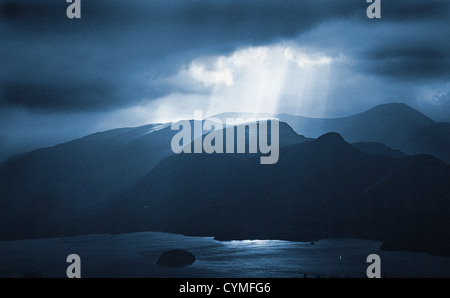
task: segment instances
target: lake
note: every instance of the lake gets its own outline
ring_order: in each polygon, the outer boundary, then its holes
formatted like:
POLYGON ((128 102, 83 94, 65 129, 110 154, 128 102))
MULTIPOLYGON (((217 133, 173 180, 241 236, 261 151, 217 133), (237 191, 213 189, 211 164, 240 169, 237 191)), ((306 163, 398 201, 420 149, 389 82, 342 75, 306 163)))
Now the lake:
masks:
POLYGON ((324 239, 313 244, 297 242, 269 240, 243 241, 219 241, 206 237, 190 237, 174 234, 154 232, 137 233, 116 235, 104 234, 62 238, 26 240, 7 242, 0 242, 0 277, 22 277, 25 273, 38 272, 44 277, 61 278, 66 277, 67 264, 66 259, 69 254, 78 254, 81 259, 81 275, 86 278, 158 278, 163 277, 178 278, 295 278, 304 276, 313 277, 320 275, 327 277, 365 277, 367 268, 366 257, 371 254, 378 254, 381 258, 381 267, 384 277, 450 277, 450 258, 433 256, 422 253, 380 251, 381 242, 352 239, 324 239), (196 261, 190 266, 179 268, 162 267, 156 264, 159 256, 165 251, 172 249, 187 249, 196 256, 196 261))

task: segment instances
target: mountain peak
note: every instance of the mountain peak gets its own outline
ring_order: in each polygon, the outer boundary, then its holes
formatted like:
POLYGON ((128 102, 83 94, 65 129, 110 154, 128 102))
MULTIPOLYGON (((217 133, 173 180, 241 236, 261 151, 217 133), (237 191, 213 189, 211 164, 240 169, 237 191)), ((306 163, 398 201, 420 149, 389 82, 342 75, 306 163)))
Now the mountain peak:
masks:
POLYGON ((325 134, 324 134, 316 139, 312 143, 315 148, 321 152, 329 152, 329 150, 340 151, 340 152, 349 150, 352 151, 356 150, 338 133, 334 132, 330 132, 325 134))
POLYGON ((419 111, 404 103, 389 103, 385 104, 378 105, 369 110, 369 111, 386 112, 391 111, 404 112, 415 113, 423 115, 423 114, 419 112, 419 111))
POLYGON ((371 115, 378 117, 387 118, 397 119, 408 122, 408 124, 414 124, 433 123, 434 121, 423 114, 417 110, 408 105, 404 103, 387 103, 389 104, 384 104, 376 106, 366 112, 361 113, 366 116, 371 115))
POLYGON ((338 143, 343 144, 347 144, 347 143, 344 139, 339 133, 335 132, 329 132, 317 138, 316 142, 325 143, 334 143, 332 144, 338 143))

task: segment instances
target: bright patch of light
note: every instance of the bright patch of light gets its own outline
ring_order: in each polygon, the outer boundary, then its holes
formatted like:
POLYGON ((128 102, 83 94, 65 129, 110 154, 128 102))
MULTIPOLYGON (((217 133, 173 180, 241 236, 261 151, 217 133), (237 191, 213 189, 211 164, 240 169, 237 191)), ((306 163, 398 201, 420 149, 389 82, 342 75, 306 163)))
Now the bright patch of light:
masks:
POLYGON ((326 109, 332 79, 337 77, 333 72, 341 58, 330 57, 320 52, 302 48, 295 44, 282 44, 258 47, 251 47, 240 49, 227 56, 218 56, 200 57, 180 67, 180 71, 172 77, 158 80, 152 80, 151 84, 165 84, 174 90, 173 92, 156 100, 152 99, 145 104, 118 111, 101 126, 121 125, 118 121, 134 125, 138 125, 157 122, 161 123, 186 119, 193 119, 195 110, 201 110, 205 118, 221 113, 232 112, 267 114, 285 113, 315 117, 323 117, 326 109))
POLYGON ((170 125, 169 123, 165 123, 165 124, 156 125, 148 129, 148 131, 144 134, 149 134, 154 132, 157 131, 161 130, 169 126, 170 125))
POLYGON ((193 61, 188 68, 183 68, 179 77, 184 79, 183 85, 186 80, 202 84, 206 88, 210 88, 206 107, 203 107, 205 114, 211 115, 224 112, 274 113, 281 112, 315 116, 322 116, 328 94, 331 66, 334 60, 324 54, 308 51, 297 46, 296 45, 279 45, 260 47, 252 47, 239 50, 228 56, 208 57, 199 58, 193 61))
POLYGON ((276 240, 235 240, 228 242, 233 246, 248 246, 257 247, 266 246, 272 244, 272 242, 276 242, 276 240))
POLYGON ((303 52, 297 50, 293 48, 286 48, 284 51, 284 57, 289 61, 294 62, 301 68, 309 66, 326 65, 330 64, 332 61, 332 59, 328 57, 319 55, 309 55, 303 52))
POLYGON ((205 65, 197 62, 193 62, 185 71, 195 80, 202 83, 205 87, 218 86, 222 85, 228 87, 232 86, 234 82, 233 81, 232 70, 224 65, 224 59, 220 57, 215 64, 212 69, 207 69, 205 65))

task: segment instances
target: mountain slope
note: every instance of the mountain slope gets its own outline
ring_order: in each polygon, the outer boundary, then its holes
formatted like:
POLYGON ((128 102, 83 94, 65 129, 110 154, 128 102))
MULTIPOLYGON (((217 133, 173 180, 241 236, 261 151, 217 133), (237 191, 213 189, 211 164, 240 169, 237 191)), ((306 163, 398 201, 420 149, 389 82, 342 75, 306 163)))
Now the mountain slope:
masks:
POLYGON ((381 155, 395 157, 397 158, 406 156, 406 154, 398 150, 395 150, 383 144, 374 142, 359 142, 357 143, 352 143, 351 145, 355 148, 362 152, 373 155, 381 155))
POLYGON ((260 166, 257 158, 238 160, 222 155, 180 155, 167 157, 135 187, 112 203, 103 223, 105 228, 130 231, 151 229, 192 235, 213 236, 219 239, 271 239, 308 240, 327 237, 352 237, 381 240, 385 241, 385 247, 406 250, 425 251, 438 254, 450 255, 450 222, 450 167, 431 156, 417 156, 398 158, 365 154, 355 149, 335 133, 329 133, 315 140, 286 147, 281 150, 279 162, 275 165, 260 166))
MULTIPOLYGON (((147 125, 140 127, 119 129, 95 134, 50 148, 40 149, 16 158, 0 168, 0 240, 9 240, 29 238, 62 236, 101 231, 101 227, 88 224, 88 219, 99 215, 111 199, 137 182, 165 157, 172 154, 171 143, 173 136, 179 131, 172 131, 169 125, 147 125)), ((303 142, 307 139, 297 134, 286 124, 280 122, 280 146, 303 142)), ((246 158, 251 155, 238 155, 246 158)), ((193 129, 193 121, 189 122, 193 129)))
POLYGON ((13 238, 17 235, 25 238, 39 233, 43 230, 51 230, 57 220, 71 218, 76 219, 81 213, 84 215, 95 214, 105 200, 127 188, 155 166, 160 160, 171 153, 170 142, 173 133, 167 125, 147 125, 142 127, 118 129, 95 134, 53 147, 36 150, 15 159, 0 168, 0 234, 13 238))

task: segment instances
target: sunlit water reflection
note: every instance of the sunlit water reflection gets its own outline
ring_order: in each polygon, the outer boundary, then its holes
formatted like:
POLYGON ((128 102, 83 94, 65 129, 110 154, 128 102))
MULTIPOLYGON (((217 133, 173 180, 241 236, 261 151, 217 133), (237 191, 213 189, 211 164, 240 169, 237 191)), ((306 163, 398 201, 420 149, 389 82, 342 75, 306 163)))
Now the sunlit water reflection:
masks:
POLYGON ((20 277, 29 272, 39 272, 45 277, 64 277, 67 268, 66 257, 70 254, 78 254, 81 258, 82 277, 260 277, 272 277, 276 278, 289 277, 302 277, 306 274, 310 277, 322 276, 329 277, 364 277, 368 265, 365 260, 369 254, 379 254, 381 258, 383 276, 390 277, 450 277, 450 258, 432 256, 420 253, 380 251, 380 242, 351 239, 327 239, 316 242, 316 244, 285 241, 259 240, 229 241, 220 242, 208 237, 188 237, 180 235, 152 232, 118 235, 89 235, 65 238, 27 240, 11 242, 0 242, 0 277, 20 277), (196 262, 190 266, 179 268, 170 268, 158 266, 156 262, 161 253, 171 249, 185 249, 191 251, 196 257, 196 262))

